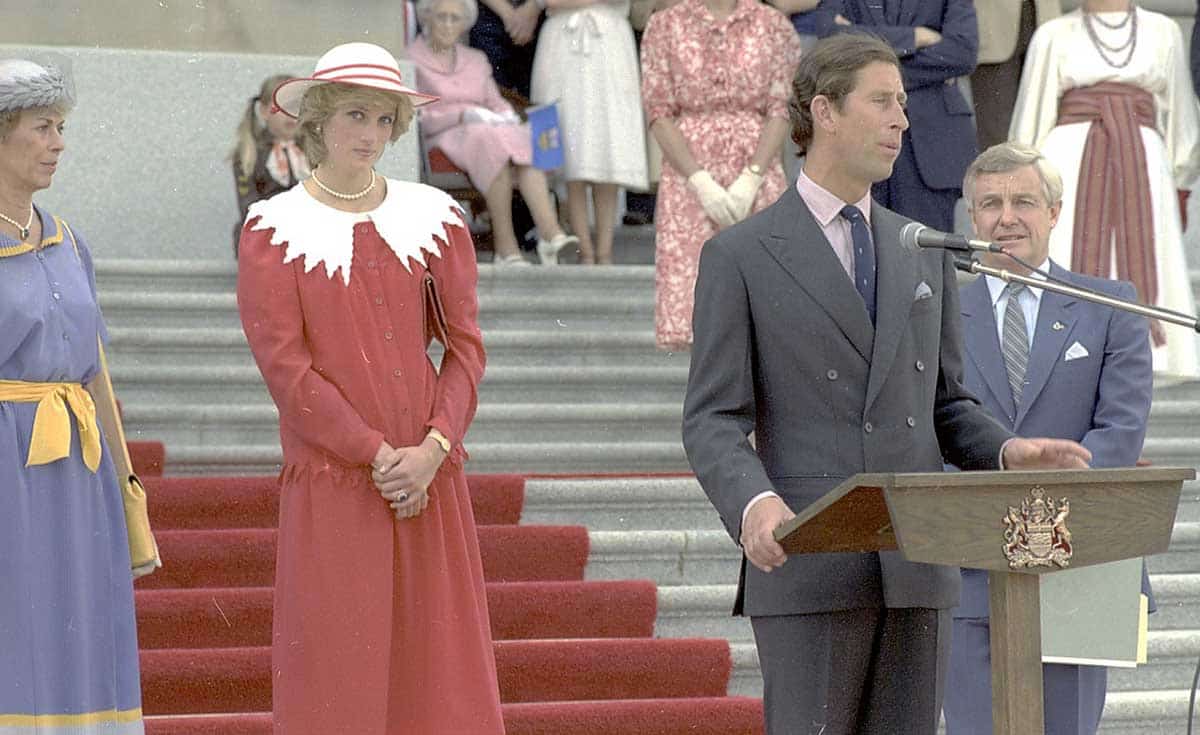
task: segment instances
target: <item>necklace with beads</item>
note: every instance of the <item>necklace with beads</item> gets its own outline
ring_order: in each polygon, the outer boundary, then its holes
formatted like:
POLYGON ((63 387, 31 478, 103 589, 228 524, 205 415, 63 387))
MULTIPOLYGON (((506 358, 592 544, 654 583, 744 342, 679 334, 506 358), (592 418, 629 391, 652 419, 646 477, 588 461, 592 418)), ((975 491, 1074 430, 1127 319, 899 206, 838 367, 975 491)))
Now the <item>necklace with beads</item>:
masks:
POLYGON ((17 228, 20 234, 20 239, 22 242, 28 239, 30 233, 35 212, 31 203, 29 216, 24 226, 0 212, 0 219, 12 225, 17 228))
POLYGON ((1097 14, 1083 11, 1083 24, 1090 40, 1103 60, 1110 66, 1116 69, 1123 68, 1129 64, 1133 57, 1137 43, 1137 16, 1135 12, 1135 3, 1130 1, 1129 8, 1124 17, 1118 23, 1110 23, 1101 18, 1097 14), (1117 46, 1111 46, 1100 39, 1093 23, 1097 23, 1112 30, 1123 28, 1127 23, 1130 28, 1128 40, 1117 46), (1124 60, 1114 61, 1121 52, 1126 52, 1124 60), (1109 53, 1114 55, 1111 59, 1109 53))
POLYGON ((360 199, 372 191, 376 184, 377 176, 372 168, 370 182, 367 187, 358 193, 348 194, 336 191, 321 182, 317 175, 316 171, 312 171, 311 178, 319 188, 329 195, 339 199, 348 201, 360 199))

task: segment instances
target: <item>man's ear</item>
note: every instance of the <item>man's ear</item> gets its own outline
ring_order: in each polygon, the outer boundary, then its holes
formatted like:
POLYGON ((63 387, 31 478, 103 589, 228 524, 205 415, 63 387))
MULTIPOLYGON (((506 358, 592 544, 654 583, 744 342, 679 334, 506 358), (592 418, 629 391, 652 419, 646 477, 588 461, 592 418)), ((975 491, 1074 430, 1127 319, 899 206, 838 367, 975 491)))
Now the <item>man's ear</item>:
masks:
POLYGON ((836 134, 837 124, 834 115, 834 106, 832 101, 825 95, 816 95, 810 104, 810 111, 813 121, 814 129, 818 127, 830 134, 836 134))

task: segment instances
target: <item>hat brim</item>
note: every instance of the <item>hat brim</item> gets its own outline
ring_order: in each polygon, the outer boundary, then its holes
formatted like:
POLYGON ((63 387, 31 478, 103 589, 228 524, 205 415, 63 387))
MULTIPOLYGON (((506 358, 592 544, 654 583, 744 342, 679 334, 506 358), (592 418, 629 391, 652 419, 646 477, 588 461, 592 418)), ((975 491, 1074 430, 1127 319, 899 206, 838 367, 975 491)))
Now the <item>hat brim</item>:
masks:
POLYGON ((287 80, 276 88, 273 97, 274 106, 289 117, 298 118, 302 99, 305 93, 312 87, 319 84, 336 84, 358 87, 396 94, 408 97, 415 108, 437 101, 439 97, 422 93, 405 86, 386 79, 372 80, 368 82, 322 79, 311 77, 300 77, 287 80))

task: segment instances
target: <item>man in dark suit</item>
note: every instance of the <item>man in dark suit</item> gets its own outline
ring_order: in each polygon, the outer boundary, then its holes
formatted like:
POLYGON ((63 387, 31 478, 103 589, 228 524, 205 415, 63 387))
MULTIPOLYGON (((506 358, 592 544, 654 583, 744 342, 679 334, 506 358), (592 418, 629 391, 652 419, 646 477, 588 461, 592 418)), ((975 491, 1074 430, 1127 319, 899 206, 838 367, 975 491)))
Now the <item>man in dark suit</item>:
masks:
MULTIPOLYGON (((1134 467, 1141 452, 1152 395, 1152 358, 1146 318, 1091 302, 986 276, 976 279, 962 290, 966 385, 1005 427, 1021 435, 1035 434, 1076 440, 1091 451, 1095 467, 1134 467)), ((990 147, 969 167, 963 184, 978 237, 999 244, 1034 268, 1048 268, 1051 275, 1069 283, 1131 301, 1137 295, 1131 283, 1090 277, 1069 272, 1048 259, 1050 233, 1059 215, 1063 185, 1060 176, 1038 150, 1015 142, 990 147)), ((987 572, 964 569, 962 603, 955 611, 949 687, 944 702, 948 735, 992 735, 987 572)), ((1106 668, 1047 663, 1043 667, 1045 728, 1046 735, 1095 735, 1105 700, 1106 668)), ((1029 270, 1002 254, 986 253, 981 258, 986 264, 1027 275, 1029 270)))
POLYGON ((814 12, 821 38, 840 32, 870 32, 883 38, 898 55, 912 127, 903 133, 903 144, 890 178, 875 183, 873 197, 879 204, 944 232, 954 230, 954 211, 965 169, 977 152, 972 108, 957 83, 957 78, 968 75, 975 69, 979 42, 975 9, 972 0, 823 0, 814 12))
POLYGON ((951 258, 937 251, 905 252, 897 236, 906 219, 870 201, 870 185, 889 176, 908 122, 898 61, 888 45, 868 35, 848 34, 820 41, 802 57, 794 82, 790 110, 793 140, 807 156, 797 184, 766 210, 723 231, 702 248, 696 292, 695 335, 683 421, 683 441, 693 469, 732 537, 742 545, 745 557, 735 613, 751 615, 763 674, 767 730, 771 735, 934 734, 937 725, 950 629, 949 609, 959 602, 959 571, 954 568, 907 562, 897 553, 801 555, 789 560, 773 537, 773 530, 849 476, 862 471, 941 471, 943 456, 966 469, 1084 467, 1091 455, 1072 441, 1015 438, 985 412, 963 386, 956 278, 951 258))

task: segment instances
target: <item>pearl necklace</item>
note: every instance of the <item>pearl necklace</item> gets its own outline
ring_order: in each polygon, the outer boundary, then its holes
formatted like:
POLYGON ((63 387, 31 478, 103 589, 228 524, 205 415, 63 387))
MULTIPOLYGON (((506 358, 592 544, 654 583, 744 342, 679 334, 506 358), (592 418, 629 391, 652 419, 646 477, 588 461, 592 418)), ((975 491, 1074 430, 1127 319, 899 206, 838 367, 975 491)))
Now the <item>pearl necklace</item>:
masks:
POLYGON ((0 213, 0 219, 1 219, 17 228, 20 234, 20 239, 23 243, 29 237, 35 212, 31 203, 30 208, 30 213, 27 221, 24 226, 20 225, 16 220, 10 218, 2 213, 0 213))
POLYGON ((370 182, 368 186, 358 193, 348 194, 336 191, 325 185, 318 177, 316 171, 312 172, 311 177, 318 187, 326 193, 336 198, 344 200, 356 200, 362 198, 372 191, 376 184, 377 176, 372 168, 370 182))

